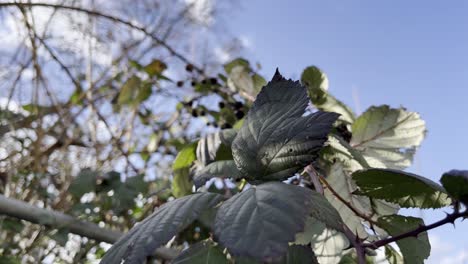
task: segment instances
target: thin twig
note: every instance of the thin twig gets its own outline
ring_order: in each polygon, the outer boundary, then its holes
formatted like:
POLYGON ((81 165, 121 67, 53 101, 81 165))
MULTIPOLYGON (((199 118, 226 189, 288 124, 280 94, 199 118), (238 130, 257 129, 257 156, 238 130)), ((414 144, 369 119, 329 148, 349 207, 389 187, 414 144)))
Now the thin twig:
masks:
POLYGON ((75 11, 85 13, 89 15, 97 16, 103 18, 125 25, 129 27, 137 30, 143 33, 168 50, 170 54, 181 60, 183 62, 187 64, 191 64, 195 70, 201 74, 204 74, 204 70, 193 63, 183 55, 177 51, 168 44, 162 39, 148 31, 146 28, 139 26, 131 22, 124 19, 120 18, 97 11, 79 7, 63 5, 58 4, 38 3, 32 3, 30 2, 26 3, 8 2, 6 3, 0 3, 0 7, 16 6, 37 7, 42 7, 60 9, 75 11))

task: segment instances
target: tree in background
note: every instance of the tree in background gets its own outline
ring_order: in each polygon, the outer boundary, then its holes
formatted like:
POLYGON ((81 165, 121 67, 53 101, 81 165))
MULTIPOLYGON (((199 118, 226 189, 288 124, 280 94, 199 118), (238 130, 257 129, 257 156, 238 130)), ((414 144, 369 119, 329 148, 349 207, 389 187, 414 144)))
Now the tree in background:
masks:
POLYGON ((215 21, 221 6, 210 1, 148 1, 109 3, 88 2, 82 5, 66 1, 58 3, 0 3, 9 44, 2 57, 2 89, 8 92, 1 109, 1 189, 0 204, 2 245, 0 251, 0 262, 91 262, 102 258, 102 263, 170 262, 175 263, 379 263, 375 250, 382 248, 389 263, 422 263, 431 253, 426 231, 467 216, 468 172, 452 170, 442 176, 440 185, 420 176, 400 171, 410 166, 425 134, 425 123, 417 113, 385 105, 372 107, 359 116, 328 92, 328 77, 314 65, 303 70, 300 82, 288 81, 277 72, 269 84, 247 60, 239 58, 222 65, 218 60, 224 40, 215 21), (425 225, 422 219, 398 215, 399 208, 452 208, 452 212, 438 222, 425 225))

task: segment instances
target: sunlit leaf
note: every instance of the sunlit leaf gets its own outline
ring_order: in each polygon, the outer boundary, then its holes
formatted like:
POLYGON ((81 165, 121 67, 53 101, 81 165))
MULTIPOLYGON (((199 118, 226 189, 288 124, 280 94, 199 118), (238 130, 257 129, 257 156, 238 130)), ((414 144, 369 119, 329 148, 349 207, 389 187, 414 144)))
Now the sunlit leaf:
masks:
POLYGON ((373 106, 356 119, 352 126, 352 137, 350 145, 361 151, 366 158, 369 164, 373 167, 396 169, 403 169, 411 165, 416 148, 420 145, 425 135, 425 123, 416 112, 409 112, 402 108, 396 109, 391 108, 386 105, 377 107, 373 106))
POLYGON ((192 193, 192 188, 193 184, 190 178, 190 168, 193 162, 197 159, 196 152, 198 141, 190 144, 181 150, 174 161, 172 169, 173 169, 174 179, 173 178, 172 189, 173 195, 176 197, 181 197, 192 193))

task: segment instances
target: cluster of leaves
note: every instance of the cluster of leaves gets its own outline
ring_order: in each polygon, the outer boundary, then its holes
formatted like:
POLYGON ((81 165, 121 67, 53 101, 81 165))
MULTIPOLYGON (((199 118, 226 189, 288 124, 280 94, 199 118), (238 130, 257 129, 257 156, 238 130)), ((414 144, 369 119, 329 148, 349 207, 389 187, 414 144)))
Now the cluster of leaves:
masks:
MULTIPOLYGON (((390 263, 422 263, 430 255, 430 245, 424 227, 422 219, 397 215, 399 208, 437 208, 453 205, 458 213, 460 202, 467 203, 467 173, 463 171, 450 171, 442 177, 443 187, 423 177, 401 171, 410 165, 416 149, 424 138, 425 125, 418 114, 402 108, 396 109, 386 106, 372 107, 358 117, 343 103, 328 93, 327 77, 315 66, 304 69, 300 83, 285 79, 277 72, 271 81, 261 89, 245 118, 231 129, 225 129, 187 145, 179 154, 174 163, 173 193, 178 199, 165 204, 118 241, 106 254, 101 263, 139 263, 195 221, 201 221, 213 234, 183 251, 173 263, 260 263, 323 263, 354 262, 359 250, 350 249, 350 244, 365 247, 369 262, 373 260, 373 249, 384 246, 387 259, 390 263), (418 232, 413 235, 396 240, 399 252, 387 243, 388 238, 401 236, 406 232, 418 232), (209 185, 213 178, 221 178, 224 187, 220 190, 209 185), (310 102, 320 110, 312 113, 308 108, 310 102), (201 192, 192 193, 195 188, 201 192)), ((231 85, 246 92, 255 93, 257 75, 253 73, 244 60, 236 60, 225 70, 234 74, 231 85)))

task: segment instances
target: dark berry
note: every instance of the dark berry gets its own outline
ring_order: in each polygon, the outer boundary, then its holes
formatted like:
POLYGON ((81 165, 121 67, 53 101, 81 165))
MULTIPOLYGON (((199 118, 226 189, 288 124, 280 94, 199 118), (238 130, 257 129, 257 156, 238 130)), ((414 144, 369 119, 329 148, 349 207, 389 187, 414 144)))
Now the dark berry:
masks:
POLYGON ((216 78, 210 78, 210 82, 212 85, 216 85, 218 82, 216 78))
POLYGON ((201 82, 201 84, 205 85, 206 84, 207 84, 206 78, 205 80, 204 78, 201 82))
POLYGON ((198 117, 198 114, 196 109, 192 109, 192 113, 191 113, 193 117, 198 117))
POLYGON ((200 116, 205 116, 206 114, 207 113, 203 110, 200 111, 200 116))
POLYGON ((237 109, 239 109, 243 107, 243 103, 241 102, 236 101, 234 104, 234 108, 237 109))
POLYGON ((236 111, 235 114, 235 115, 237 119, 241 119, 245 116, 244 112, 239 110, 240 111, 236 111))
POLYGON ((191 64, 187 64, 185 69, 187 70, 185 71, 192 72, 194 70, 194 66, 191 64))
POLYGON ((217 128, 218 126, 219 125, 215 122, 212 123, 213 127, 217 128))
POLYGON ((184 83, 183 81, 179 81, 176 83, 177 87, 182 87, 184 83))
POLYGON ((219 104, 218 104, 220 109, 223 109, 225 107, 225 103, 223 102, 219 102, 219 104))
POLYGON ((191 85, 194 86, 198 85, 197 84, 196 81, 191 81, 191 85))
POLYGON ((228 123, 224 123, 221 127, 223 129, 227 129, 232 128, 232 125, 228 123))

